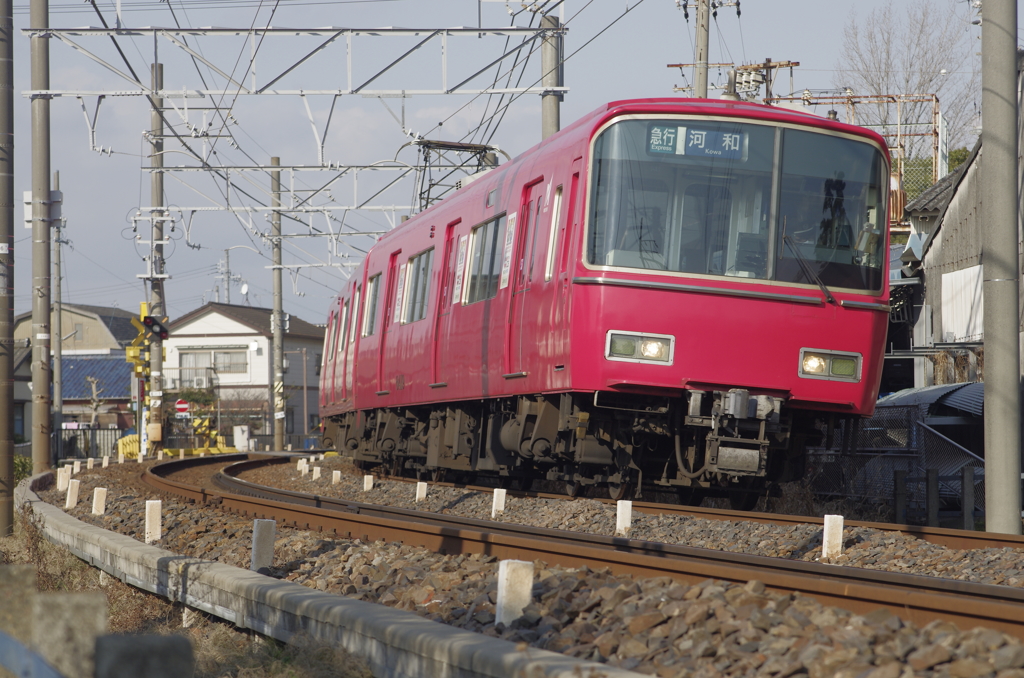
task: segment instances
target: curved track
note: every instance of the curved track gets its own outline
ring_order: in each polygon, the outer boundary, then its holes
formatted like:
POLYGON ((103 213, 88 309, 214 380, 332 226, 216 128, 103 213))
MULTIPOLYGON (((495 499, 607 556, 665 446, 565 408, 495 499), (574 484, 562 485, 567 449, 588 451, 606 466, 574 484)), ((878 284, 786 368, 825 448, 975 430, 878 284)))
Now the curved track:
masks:
MULTIPOLYGON (((737 582, 759 580, 772 590, 808 594, 823 603, 863 614, 884 606, 905 620, 925 624, 936 619, 950 620, 963 628, 985 625, 1024 640, 1024 589, 750 555, 468 519, 374 505, 271 488, 243 481, 231 476, 256 465, 288 463, 291 458, 232 455, 167 462, 148 469, 143 479, 154 489, 257 518, 270 518, 296 527, 327 532, 344 537, 402 542, 446 553, 483 553, 500 558, 538 559, 572 568, 584 565, 645 577, 666 576, 692 584, 708 578, 737 582), (170 478, 177 470, 210 467, 212 478, 199 487, 170 478), (214 467, 230 465, 214 475, 214 467)), ((983 543, 988 536, 964 532, 962 539, 973 539, 974 546, 1020 546, 1020 538, 983 543)), ((687 508, 680 511, 701 515, 707 510, 687 508)), ((772 517, 773 522, 812 520, 772 517)), ((732 518, 744 519, 747 514, 728 512, 732 518)), ((942 533, 958 533, 954 530, 932 531, 942 533)))

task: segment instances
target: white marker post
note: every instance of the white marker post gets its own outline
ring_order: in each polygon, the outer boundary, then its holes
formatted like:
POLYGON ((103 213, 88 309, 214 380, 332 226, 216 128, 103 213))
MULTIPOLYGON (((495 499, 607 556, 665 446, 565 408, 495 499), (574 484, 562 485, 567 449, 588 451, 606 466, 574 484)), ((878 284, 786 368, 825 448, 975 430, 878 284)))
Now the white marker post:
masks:
POLYGON ((70 476, 70 467, 64 466, 57 469, 57 490, 60 492, 65 492, 68 488, 68 484, 70 476))
POLYGON ((118 462, 119 464, 123 464, 125 460, 125 456, 123 452, 119 452, 118 455, 118 462))
POLYGON ((503 560, 499 562, 496 610, 496 622, 507 626, 517 619, 522 616, 524 608, 529 605, 532 599, 533 573, 534 575, 533 563, 529 561, 503 560))
POLYGON ((80 481, 72 479, 70 480, 66 497, 65 510, 74 508, 77 504, 80 484, 80 481))
POLYGON ((185 454, 185 450, 184 449, 180 449, 179 452, 179 459, 184 459, 185 454))
POLYGON ((75 475, 79 474, 81 470, 81 463, 78 459, 73 462, 73 470, 72 474, 75 475))
POLYGON ((335 470, 332 474, 332 485, 336 485, 340 484, 341 480, 341 471, 335 470))
POLYGON ((491 514, 491 518, 494 519, 498 513, 503 513, 505 508, 506 490, 502 488, 495 488, 493 494, 491 514))
POLYGON ((317 466, 313 467, 312 478, 313 482, 321 478, 321 467, 317 466))
POLYGON ((422 501, 426 498, 427 492, 427 482, 417 482, 416 487, 415 501, 418 502, 422 501))
POLYGON ((94 468, 94 459, 90 457, 90 458, 87 459, 87 462, 86 466, 87 470, 93 470, 94 468))
POLYGON ((157 458, 158 462, 163 460, 164 450, 160 449, 157 454, 157 458))
POLYGON ((296 471, 301 471, 306 462, 305 458, 299 458, 297 461, 296 471))
POLYGON ((824 522, 822 551, 822 561, 830 561, 836 558, 842 554, 844 517, 840 515, 824 515, 824 522))
POLYGON ((109 459, 110 459, 109 455, 104 455, 102 458, 102 462, 101 466, 105 469, 109 467, 109 459))
POLYGON ((107 494, 107 488, 95 487, 94 492, 92 506, 92 515, 103 515, 105 512, 105 505, 107 494))
POLYGON ((616 536, 627 536, 631 526, 632 504, 631 500, 620 500, 616 502, 616 527, 615 532, 616 536))
POLYGON ((364 475, 363 486, 363 491, 366 492, 372 490, 374 485, 374 477, 371 475, 364 475))
POLYGON ((304 464, 299 468, 300 474, 300 476, 304 477, 308 474, 309 470, 309 468, 308 464, 304 464))
POLYGON ((276 521, 264 519, 255 519, 253 527, 252 548, 250 570, 257 571, 262 568, 272 566, 276 533, 276 521))
POLYGON ((145 543, 151 543, 160 540, 162 535, 161 528, 161 500, 147 500, 145 506, 145 543))

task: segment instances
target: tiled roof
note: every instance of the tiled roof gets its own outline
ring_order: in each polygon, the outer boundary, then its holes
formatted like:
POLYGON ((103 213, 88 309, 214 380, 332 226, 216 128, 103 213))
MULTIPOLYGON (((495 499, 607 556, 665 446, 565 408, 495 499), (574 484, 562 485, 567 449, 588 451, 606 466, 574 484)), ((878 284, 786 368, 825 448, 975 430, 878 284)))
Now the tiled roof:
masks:
MULTIPOLYGON (((172 333, 180 326, 207 313, 218 313, 241 323, 266 336, 272 336, 270 319, 273 309, 235 305, 211 302, 172 321, 169 328, 172 333)), ((287 336, 301 336, 322 339, 324 335, 324 329, 301 319, 292 314, 289 320, 287 336)))
POLYGON ((905 212, 930 211, 937 211, 942 209, 952 196, 954 185, 959 172, 955 170, 948 173, 933 185, 926 189, 916 198, 905 206, 905 212))
POLYGON ((100 390, 99 399, 129 399, 132 374, 132 365, 126 361, 123 354, 105 355, 62 356, 62 395, 65 400, 86 400, 92 397, 92 387, 85 377, 95 377, 98 381, 97 385, 100 390))

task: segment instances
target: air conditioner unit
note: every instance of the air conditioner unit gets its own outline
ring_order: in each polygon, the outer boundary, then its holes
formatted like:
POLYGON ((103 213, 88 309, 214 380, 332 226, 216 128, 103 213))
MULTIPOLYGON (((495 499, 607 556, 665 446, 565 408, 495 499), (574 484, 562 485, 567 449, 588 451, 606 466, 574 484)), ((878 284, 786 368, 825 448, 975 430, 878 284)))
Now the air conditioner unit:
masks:
POLYGON ((193 381, 194 388, 203 389, 207 388, 208 384, 207 379, 204 375, 203 377, 195 377, 193 381))

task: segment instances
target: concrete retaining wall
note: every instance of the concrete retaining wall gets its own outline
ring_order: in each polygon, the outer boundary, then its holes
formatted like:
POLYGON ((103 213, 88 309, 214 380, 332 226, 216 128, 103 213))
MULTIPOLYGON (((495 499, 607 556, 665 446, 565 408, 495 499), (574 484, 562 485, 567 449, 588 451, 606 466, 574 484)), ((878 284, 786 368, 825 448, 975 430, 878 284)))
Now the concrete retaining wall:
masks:
POLYGON ((20 483, 15 492, 18 505, 28 504, 41 523, 41 530, 51 542, 66 547, 82 559, 129 584, 286 642, 297 632, 337 644, 367 661, 375 676, 393 678, 471 678, 547 677, 552 678, 641 678, 640 674, 533 648, 519 650, 511 643, 437 623, 409 612, 326 593, 231 566, 182 556, 82 522, 40 499, 32 490, 38 482, 52 483, 52 474, 43 474, 20 483))

